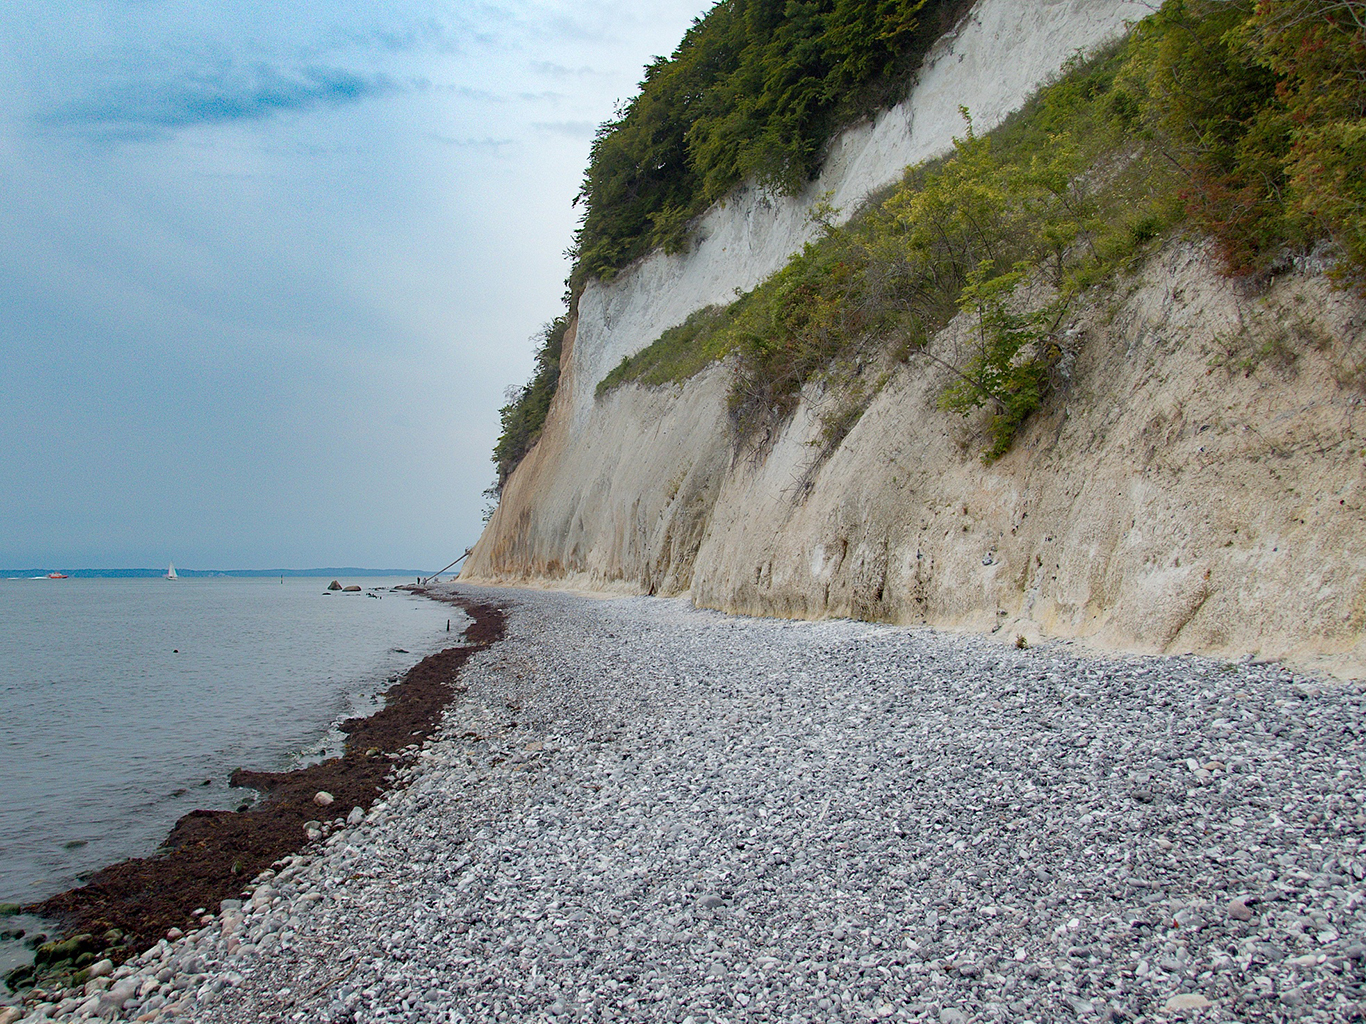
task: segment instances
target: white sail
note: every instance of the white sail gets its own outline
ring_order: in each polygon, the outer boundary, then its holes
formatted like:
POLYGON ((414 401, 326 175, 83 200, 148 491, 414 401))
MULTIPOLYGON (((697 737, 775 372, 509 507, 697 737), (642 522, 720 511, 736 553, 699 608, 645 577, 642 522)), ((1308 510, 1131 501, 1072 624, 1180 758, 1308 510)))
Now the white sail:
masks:
POLYGON ((173 563, 168 563, 168 570, 164 577, 164 578, 172 580, 178 579, 178 577, 173 563))

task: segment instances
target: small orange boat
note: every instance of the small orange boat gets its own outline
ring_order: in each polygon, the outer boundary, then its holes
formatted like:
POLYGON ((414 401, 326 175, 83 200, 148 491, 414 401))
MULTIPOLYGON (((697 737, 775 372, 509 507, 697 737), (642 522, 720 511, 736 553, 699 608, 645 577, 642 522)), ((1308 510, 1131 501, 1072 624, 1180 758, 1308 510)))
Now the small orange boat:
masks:
POLYGON ((48 574, 46 578, 51 579, 66 579, 70 577, 66 574, 64 574, 59 572, 53 572, 48 574))

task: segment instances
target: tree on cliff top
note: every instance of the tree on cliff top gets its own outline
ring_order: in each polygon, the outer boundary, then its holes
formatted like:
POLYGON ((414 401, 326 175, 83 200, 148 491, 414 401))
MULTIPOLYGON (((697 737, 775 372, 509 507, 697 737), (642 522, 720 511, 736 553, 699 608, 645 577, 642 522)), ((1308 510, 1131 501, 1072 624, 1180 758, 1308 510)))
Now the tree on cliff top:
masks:
POLYGON ((928 47, 955 19, 972 6, 972 0, 724 0, 690 28, 671 59, 657 58, 646 70, 639 94, 598 130, 579 198, 586 211, 575 241, 575 284, 591 276, 607 277, 656 247, 674 251, 685 242, 688 222, 743 181, 752 180, 780 192, 794 192, 815 174, 830 136, 844 126, 900 99, 928 47))

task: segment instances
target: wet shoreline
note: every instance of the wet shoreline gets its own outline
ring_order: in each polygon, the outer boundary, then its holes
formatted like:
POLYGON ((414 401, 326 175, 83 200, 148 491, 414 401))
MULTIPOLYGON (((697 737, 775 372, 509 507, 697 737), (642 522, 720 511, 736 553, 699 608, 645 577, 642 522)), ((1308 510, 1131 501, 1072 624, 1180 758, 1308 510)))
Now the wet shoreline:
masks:
POLYGON ((342 756, 287 772, 236 771, 230 785, 252 788, 262 794, 257 804, 238 811, 194 810, 179 819, 156 854, 113 864, 90 875, 86 884, 21 908, 22 912, 61 923, 61 938, 38 947, 34 971, 12 974, 15 988, 81 982, 83 968, 105 958, 117 964, 147 949, 173 929, 189 930, 200 925, 194 911, 216 910, 222 900, 235 897, 254 877, 280 859, 301 849, 325 829, 363 812, 396 782, 396 772, 411 761, 425 739, 438 727, 444 710, 462 690, 457 677, 468 658, 502 638, 504 611, 496 606, 406 586, 408 591, 461 607, 471 618, 459 644, 425 657, 383 694, 384 705, 369 717, 348 719, 339 726, 347 735, 342 756))

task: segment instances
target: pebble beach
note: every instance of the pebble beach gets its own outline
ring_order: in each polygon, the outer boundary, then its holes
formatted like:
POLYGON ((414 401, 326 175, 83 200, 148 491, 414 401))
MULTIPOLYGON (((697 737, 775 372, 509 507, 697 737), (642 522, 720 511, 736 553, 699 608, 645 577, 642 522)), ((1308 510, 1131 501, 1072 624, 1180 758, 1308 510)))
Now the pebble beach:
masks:
POLYGON ((0 1014, 0 1024, 20 1019, 245 1022, 918 1021, 943 1023, 1079 1021, 1354 1021, 1366 1014, 1366 699, 1362 685, 1299 675, 1279 665, 1179 657, 1097 657, 1060 642, 1020 650, 995 638, 841 621, 816 623, 746 619, 695 610, 686 601, 456 587, 455 594, 507 608, 506 638, 470 657, 440 728, 406 761, 392 790, 366 810, 333 804, 305 847, 257 877, 238 897, 201 910, 199 930, 169 936, 125 964, 96 963, 83 989, 39 994, 0 1014))

